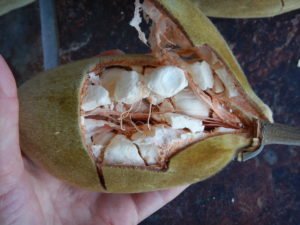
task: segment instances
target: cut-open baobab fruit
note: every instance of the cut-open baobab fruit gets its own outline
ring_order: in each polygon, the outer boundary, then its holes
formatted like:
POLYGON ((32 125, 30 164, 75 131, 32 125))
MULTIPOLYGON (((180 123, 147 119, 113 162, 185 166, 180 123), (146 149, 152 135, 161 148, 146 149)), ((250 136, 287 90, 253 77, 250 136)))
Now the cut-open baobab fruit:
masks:
POLYGON ((272 114, 269 108, 255 95, 236 61, 225 42, 209 20, 188 2, 183 0, 161 1, 151 1, 147 0, 142 3, 136 2, 135 15, 130 24, 138 30, 140 39, 151 47, 152 55, 120 55, 88 59, 65 65, 43 73, 20 87, 20 125, 22 150, 35 162, 57 177, 76 186, 91 190, 124 193, 140 192, 168 188, 180 185, 193 183, 210 177, 222 169, 237 156, 241 159, 250 157, 259 151, 265 142, 262 137, 267 121, 272 122, 272 114), (142 31, 139 24, 144 17, 150 26, 148 38, 142 31))

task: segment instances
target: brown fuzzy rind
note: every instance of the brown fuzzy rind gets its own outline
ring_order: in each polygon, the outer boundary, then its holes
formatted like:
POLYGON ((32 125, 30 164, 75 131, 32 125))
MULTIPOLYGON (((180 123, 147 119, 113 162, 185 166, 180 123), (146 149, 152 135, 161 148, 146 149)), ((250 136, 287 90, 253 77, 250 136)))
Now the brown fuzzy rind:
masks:
POLYGON ((36 0, 0 0, 0 16, 11 11, 12 10, 22 7, 35 1, 36 0))
POLYGON ((87 59, 68 64, 40 74, 24 84, 19 88, 20 104, 20 139, 22 151, 37 164, 56 177, 69 183, 85 189, 104 192, 105 190, 100 184, 98 173, 94 161, 87 151, 82 139, 81 129, 79 123, 80 114, 79 109, 80 92, 84 76, 88 69, 96 68, 94 65, 108 66, 113 65, 159 65, 159 62, 151 56, 143 55, 122 55, 118 56, 87 59))
MULTIPOLYGON (((106 192, 106 190, 101 186, 95 164, 84 146, 79 125, 79 94, 83 76, 87 68, 95 68, 92 64, 103 65, 159 65, 158 61, 151 56, 139 55, 123 55, 121 56, 105 57, 98 59, 88 59, 69 64, 41 74, 26 83, 19 89, 20 101, 20 125, 22 150, 36 163, 58 178, 79 187, 90 190, 106 192)), ((174 156, 170 161, 168 171, 158 172, 152 170, 121 168, 102 167, 103 177, 109 192, 118 192, 122 193, 147 191, 161 189, 196 182, 208 178, 219 171, 232 160, 237 150, 248 145, 250 140, 238 135, 223 135, 205 140, 191 146, 174 156)))
POLYGON ((89 59, 66 65, 40 74, 20 87, 19 91, 20 101, 20 139, 22 151, 36 163, 58 178, 72 184, 86 189, 98 191, 105 191, 100 185, 96 167, 85 148, 82 141, 79 125, 79 92, 82 80, 84 68, 96 59, 89 59))
POLYGON ((104 177, 107 189, 110 192, 125 193, 142 192, 160 189, 165 189, 181 185, 189 184, 201 181, 214 175, 221 170, 232 160, 236 153, 236 151, 249 145, 251 141, 239 135, 228 134, 210 138, 195 144, 185 149, 173 157, 170 161, 167 171, 162 172, 158 171, 153 171, 139 169, 129 168, 102 167, 104 177))
POLYGON ((247 99, 252 106, 261 114, 261 118, 273 122, 272 113, 269 107, 260 100, 254 92, 251 87, 246 77, 237 61, 233 55, 226 42, 219 32, 207 17, 189 1, 183 0, 151 0, 159 7, 167 13, 179 26, 193 44, 195 46, 201 46, 207 44, 214 49, 217 53, 223 60, 226 64, 233 75, 247 94, 247 99))
MULTIPOLYGON (((154 57, 147 55, 122 55, 108 57, 88 59, 62 66, 50 71, 44 72, 22 86, 19 91, 20 99, 20 119, 21 145, 22 149, 32 160, 58 178, 72 184, 88 190, 127 193, 148 191, 168 188, 180 185, 193 183, 207 178, 217 173, 231 161, 239 149, 246 147, 250 144, 251 140, 238 135, 223 135, 206 139, 181 151, 170 159, 169 166, 166 171, 157 171, 133 168, 101 167, 103 183, 107 186, 107 191, 101 185, 96 166, 94 161, 84 145, 79 123, 80 113, 80 92, 84 76, 87 69, 96 69, 100 66, 123 65, 161 65, 154 57), (97 64, 96 67, 89 64, 97 64)), ((213 47, 224 60, 235 77, 248 95, 250 101, 264 117, 272 121, 270 109, 260 101, 252 90, 243 73, 224 40, 207 18, 203 15, 188 2, 180 0, 169 0, 165 1, 155 1, 162 4, 161 7, 168 10, 168 14, 176 20, 184 32, 196 47, 206 43, 213 47)))
POLYGON ((251 18, 270 17, 282 14, 290 11, 300 9, 300 0, 224 0, 189 0, 202 10, 205 15, 213 17, 228 18, 251 18))

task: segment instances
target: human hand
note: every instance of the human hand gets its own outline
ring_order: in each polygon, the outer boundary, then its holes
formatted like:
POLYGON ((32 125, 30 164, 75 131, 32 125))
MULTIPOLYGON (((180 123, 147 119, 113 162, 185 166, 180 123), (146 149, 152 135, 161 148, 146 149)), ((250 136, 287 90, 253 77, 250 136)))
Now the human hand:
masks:
POLYGON ((108 194, 85 191, 69 185, 58 180, 36 166, 27 158, 22 156, 19 145, 18 114, 18 102, 16 85, 12 73, 3 58, 0 56, 0 225, 13 224, 23 225, 66 224, 99 224, 120 224, 124 225, 131 224, 136 224, 144 219, 174 198, 186 188, 186 186, 166 190, 135 194, 108 194))

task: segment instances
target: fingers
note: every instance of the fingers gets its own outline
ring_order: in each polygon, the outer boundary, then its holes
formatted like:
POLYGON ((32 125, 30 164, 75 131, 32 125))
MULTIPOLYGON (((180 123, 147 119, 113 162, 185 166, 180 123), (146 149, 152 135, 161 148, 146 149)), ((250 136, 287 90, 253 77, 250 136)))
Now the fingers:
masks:
POLYGON ((135 194, 131 195, 134 200, 138 214, 139 218, 139 222, 140 222, 146 218, 165 205, 172 200, 188 187, 187 184, 186 186, 182 186, 166 190, 157 191, 144 193, 135 194))
POLYGON ((17 95, 17 90, 14 78, 12 73, 2 56, 0 54, 0 94, 1 98, 15 98, 17 95))
POLYGON ((22 159, 19 147, 18 124, 18 107, 17 90, 14 78, 8 66, 2 56, 0 54, 0 195, 4 188, 14 183, 19 176, 22 171, 23 166, 22 159))
POLYGON ((140 222, 152 214, 173 199, 180 194, 180 193, 189 186, 183 186, 165 190, 142 193, 134 194, 100 194, 96 200, 95 205, 92 209, 92 214, 95 215, 94 218, 99 224, 136 224, 140 222))

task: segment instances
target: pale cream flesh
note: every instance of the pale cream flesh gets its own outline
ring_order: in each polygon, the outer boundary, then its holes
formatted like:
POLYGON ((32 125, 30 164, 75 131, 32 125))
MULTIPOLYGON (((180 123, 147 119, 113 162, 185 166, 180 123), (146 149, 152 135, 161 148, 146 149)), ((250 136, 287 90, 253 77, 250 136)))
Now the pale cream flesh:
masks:
POLYGON ((232 95, 215 70, 205 61, 199 61, 187 62, 192 74, 174 65, 164 65, 156 67, 150 66, 133 66, 124 68, 120 66, 105 68, 100 71, 89 72, 86 77, 81 104, 81 125, 84 136, 85 144, 99 164, 106 165, 138 166, 164 168, 171 156, 191 144, 202 140, 213 135, 228 133, 240 133, 245 132, 245 125, 243 121, 227 103, 223 101, 218 102, 211 99, 226 98, 229 102, 232 95), (194 93, 191 85, 197 88, 203 94, 194 93), (191 76, 193 84, 186 77, 191 76))

